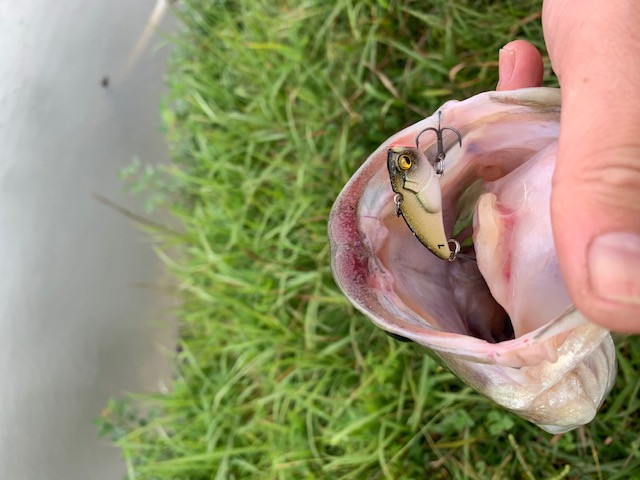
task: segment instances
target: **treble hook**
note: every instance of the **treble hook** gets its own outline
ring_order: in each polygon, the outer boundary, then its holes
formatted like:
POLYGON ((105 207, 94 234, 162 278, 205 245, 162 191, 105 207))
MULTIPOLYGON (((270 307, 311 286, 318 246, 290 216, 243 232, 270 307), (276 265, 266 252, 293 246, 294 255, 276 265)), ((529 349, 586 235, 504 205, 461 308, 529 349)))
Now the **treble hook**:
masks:
POLYGON ((419 138, 421 134, 427 131, 433 131, 436 133, 437 145, 437 150, 436 161, 434 165, 437 176, 442 176, 444 172, 444 161, 446 156, 443 144, 443 131, 449 130, 456 134, 458 138, 460 147, 462 146, 462 140, 461 135, 458 130, 452 127, 441 127, 441 121, 442 113, 440 110, 439 113, 438 128, 430 127, 423 130, 416 136, 416 147, 419 151, 419 138))

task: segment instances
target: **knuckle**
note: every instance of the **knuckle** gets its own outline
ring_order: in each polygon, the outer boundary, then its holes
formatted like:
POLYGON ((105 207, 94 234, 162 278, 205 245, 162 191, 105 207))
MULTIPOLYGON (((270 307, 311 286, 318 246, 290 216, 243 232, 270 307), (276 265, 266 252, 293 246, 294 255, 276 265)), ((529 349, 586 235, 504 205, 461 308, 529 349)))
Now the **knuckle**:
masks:
POLYGON ((601 152, 591 152, 588 158, 570 171, 565 172, 564 178, 558 178, 558 183, 564 183, 563 187, 570 188, 579 195, 584 194, 586 199, 600 206, 636 210, 640 212, 640 145, 623 145, 601 152))

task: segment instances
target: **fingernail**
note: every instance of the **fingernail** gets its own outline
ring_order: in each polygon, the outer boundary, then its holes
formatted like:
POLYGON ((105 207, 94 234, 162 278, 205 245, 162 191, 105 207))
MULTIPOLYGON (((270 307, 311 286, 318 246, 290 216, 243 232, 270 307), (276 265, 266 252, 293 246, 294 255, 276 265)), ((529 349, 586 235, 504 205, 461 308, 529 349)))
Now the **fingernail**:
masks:
POLYGON ((617 302, 629 304, 640 304, 640 235, 624 232, 615 232, 601 235, 594 240, 589 250, 588 259, 590 283, 594 293, 606 299, 617 302))
POLYGON ((507 83, 510 79, 513 73, 515 65, 516 57, 515 52, 508 48, 504 47, 499 50, 499 83, 502 84, 507 83))

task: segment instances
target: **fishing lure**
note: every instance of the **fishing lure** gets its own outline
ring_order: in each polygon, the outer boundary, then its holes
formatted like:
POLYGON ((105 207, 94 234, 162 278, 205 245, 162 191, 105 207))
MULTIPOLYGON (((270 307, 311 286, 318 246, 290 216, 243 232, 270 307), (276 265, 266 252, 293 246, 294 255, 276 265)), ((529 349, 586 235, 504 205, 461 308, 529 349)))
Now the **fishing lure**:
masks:
POLYGON ((447 239, 444 229, 442 209, 442 195, 438 178, 444 174, 444 163, 446 155, 444 150, 443 131, 449 130, 455 133, 461 147, 462 141, 460 133, 452 127, 441 127, 441 112, 439 112, 438 128, 432 127, 423 130, 416 136, 416 147, 410 146, 392 146, 388 151, 387 162, 392 188, 395 193, 394 201, 397 215, 402 215, 409 228, 425 247, 441 259, 453 261, 460 250, 460 243, 454 239, 447 239), (419 139, 422 134, 428 131, 436 132, 437 149, 435 162, 432 164, 427 157, 419 148, 419 139))

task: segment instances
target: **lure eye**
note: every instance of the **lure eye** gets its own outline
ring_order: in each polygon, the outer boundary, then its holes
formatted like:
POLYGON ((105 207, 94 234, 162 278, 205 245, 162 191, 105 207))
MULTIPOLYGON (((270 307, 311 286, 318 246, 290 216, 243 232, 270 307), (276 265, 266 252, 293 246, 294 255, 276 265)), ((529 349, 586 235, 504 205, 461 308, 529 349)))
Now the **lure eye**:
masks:
POLYGON ((406 154, 403 154, 398 157, 398 167, 402 170, 408 170, 412 165, 412 160, 410 156, 406 154))

